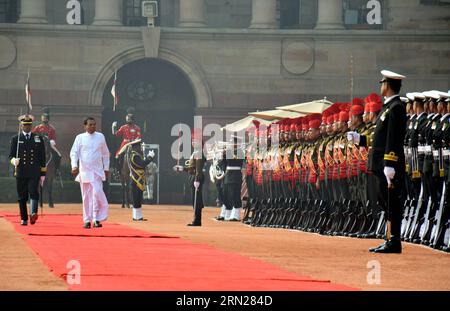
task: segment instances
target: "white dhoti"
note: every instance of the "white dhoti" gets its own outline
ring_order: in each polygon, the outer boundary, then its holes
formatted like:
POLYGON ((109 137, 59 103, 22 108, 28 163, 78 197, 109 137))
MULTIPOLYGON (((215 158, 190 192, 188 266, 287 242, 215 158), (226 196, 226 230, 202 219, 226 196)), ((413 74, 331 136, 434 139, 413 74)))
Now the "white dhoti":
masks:
POLYGON ((80 185, 83 203, 83 218, 84 222, 99 221, 103 221, 107 219, 108 215, 108 202, 103 190, 103 185, 101 177, 95 175, 94 181, 84 183, 80 181, 80 185))

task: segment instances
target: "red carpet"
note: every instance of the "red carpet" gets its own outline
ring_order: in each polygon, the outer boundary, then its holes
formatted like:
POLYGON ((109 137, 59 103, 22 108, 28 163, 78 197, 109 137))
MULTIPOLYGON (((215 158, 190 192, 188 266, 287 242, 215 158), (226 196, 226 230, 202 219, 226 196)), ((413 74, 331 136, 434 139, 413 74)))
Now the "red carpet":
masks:
POLYGON ((180 291, 245 291, 249 290, 262 291, 296 291, 355 290, 343 285, 333 284, 326 280, 317 280, 289 272, 270 264, 213 248, 207 245, 194 244, 175 237, 149 233, 121 225, 106 222, 103 228, 94 228, 89 230, 81 228, 81 215, 46 215, 33 226, 20 226, 18 215, 2 214, 2 216, 13 224, 16 230, 24 235, 24 239, 55 275, 65 278, 70 269, 65 267, 70 260, 79 260, 81 267, 81 285, 68 285, 71 290, 157 290, 180 291))

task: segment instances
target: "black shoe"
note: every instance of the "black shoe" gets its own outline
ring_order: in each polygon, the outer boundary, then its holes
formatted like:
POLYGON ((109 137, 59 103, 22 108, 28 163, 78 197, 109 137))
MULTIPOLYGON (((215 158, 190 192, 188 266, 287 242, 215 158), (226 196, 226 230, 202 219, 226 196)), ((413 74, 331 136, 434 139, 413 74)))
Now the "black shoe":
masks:
POLYGON ((372 248, 369 249, 370 252, 376 252, 374 251, 385 246, 388 241, 385 241, 384 243, 376 247, 372 248))
POLYGON ((133 217, 133 221, 147 221, 147 219, 143 218, 136 219, 134 218, 133 217))
POLYGON ((38 214, 31 214, 30 217, 30 223, 31 225, 35 224, 35 223, 38 218, 38 214))
POLYGON ((238 222, 241 220, 234 218, 233 218, 228 221, 232 222, 238 222))
POLYGON ((400 254, 402 251, 401 241, 394 241, 390 240, 392 241, 387 241, 384 245, 378 248, 373 251, 375 253, 395 253, 400 254))
POLYGON ((221 216, 217 216, 216 218, 215 216, 215 220, 220 221, 224 221, 225 219, 225 218, 221 216))
POLYGON ((99 221, 94 221, 93 227, 95 228, 99 228, 103 226, 102 225, 99 221))
POLYGON ((91 223, 89 222, 85 222, 83 226, 83 228, 88 229, 92 228, 91 227, 91 223))
POLYGON ((27 224, 27 220, 21 220, 21 224, 20 222, 21 226, 27 226, 28 222, 27 224))
POLYGON ((201 226, 201 224, 199 223, 191 223, 187 224, 187 226, 201 226))

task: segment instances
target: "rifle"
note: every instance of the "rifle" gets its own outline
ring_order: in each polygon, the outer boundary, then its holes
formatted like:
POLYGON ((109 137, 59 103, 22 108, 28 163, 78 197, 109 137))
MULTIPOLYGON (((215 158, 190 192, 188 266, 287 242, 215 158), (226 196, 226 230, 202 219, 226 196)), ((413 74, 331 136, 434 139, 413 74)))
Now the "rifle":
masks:
POLYGON ((409 226, 407 223, 407 228, 405 234, 406 238, 409 238, 409 241, 412 241, 414 239, 416 230, 417 230, 419 218, 422 208, 424 201, 423 202, 424 189, 424 185, 422 180, 421 184, 421 188, 419 198, 416 209, 412 209, 411 212, 414 212, 414 216, 411 215, 409 221, 410 221, 409 226), (412 223, 411 221, 412 218, 412 223))
POLYGON ((441 227, 442 225, 442 218, 445 206, 446 190, 446 184, 444 181, 443 186, 442 193, 438 210, 436 212, 433 222, 433 226, 431 231, 430 242, 430 246, 433 247, 437 246, 439 236, 442 229, 441 227))
POLYGON ((419 231, 419 237, 420 241, 424 242, 425 237, 429 229, 431 220, 430 219, 430 215, 434 205, 434 203, 431 196, 430 197, 428 201, 427 208, 423 218, 422 217, 419 231))
POLYGON ((406 226, 408 222, 408 218, 410 214, 410 211, 413 207, 411 203, 409 202, 413 200, 407 199, 405 202, 405 204, 402 221, 401 224, 401 236, 404 237, 405 229, 406 231, 406 226))

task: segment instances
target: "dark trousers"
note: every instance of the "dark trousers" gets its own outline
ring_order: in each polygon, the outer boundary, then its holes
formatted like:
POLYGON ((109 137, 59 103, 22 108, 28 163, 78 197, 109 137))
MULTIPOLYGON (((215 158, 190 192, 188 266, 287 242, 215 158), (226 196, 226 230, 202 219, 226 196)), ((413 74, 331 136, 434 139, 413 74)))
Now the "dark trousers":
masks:
POLYGON ((143 191, 137 187, 135 183, 133 181, 132 183, 132 190, 133 204, 133 208, 141 208, 142 205, 143 191))
POLYGON ((194 216, 193 223, 201 225, 202 214, 202 210, 204 206, 202 195, 202 188, 203 184, 201 182, 200 185, 196 192, 196 190, 193 184, 191 185, 192 195, 192 203, 194 212, 194 216))
POLYGON ((383 172, 374 172, 374 176, 376 177, 379 188, 378 189, 378 195, 379 201, 384 211, 385 211, 386 219, 391 222, 391 233, 392 239, 399 240, 400 238, 402 216, 403 216, 404 197, 403 196, 404 180, 404 176, 399 174, 399 176, 396 175, 393 182, 394 186, 394 189, 388 189, 388 186, 386 178, 383 172))
MULTIPOLYGON (((21 177, 16 178, 16 182, 18 197, 19 206, 20 210, 21 220, 28 220, 27 203, 28 199, 34 200, 37 202, 39 199, 39 193, 38 189, 40 177, 21 177)), ((31 213, 37 213, 37 209, 36 211, 31 211, 31 213)))
POLYGON ((240 208, 242 207, 241 194, 241 184, 237 183, 230 183, 223 185, 225 186, 226 208, 227 210, 231 210, 233 207, 236 208, 240 208))
POLYGON ((225 204, 224 193, 224 185, 223 180, 219 180, 215 182, 215 184, 217 192, 217 199, 220 206, 223 206, 221 205, 225 204))

